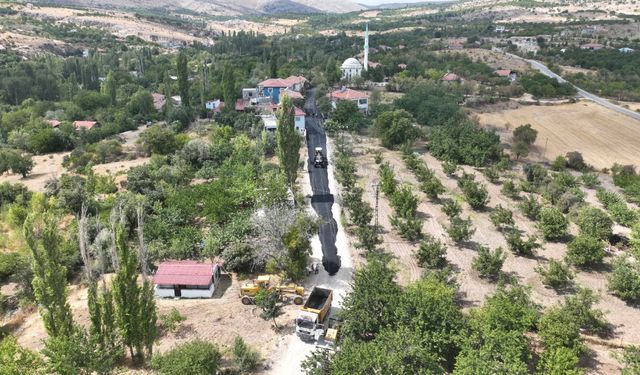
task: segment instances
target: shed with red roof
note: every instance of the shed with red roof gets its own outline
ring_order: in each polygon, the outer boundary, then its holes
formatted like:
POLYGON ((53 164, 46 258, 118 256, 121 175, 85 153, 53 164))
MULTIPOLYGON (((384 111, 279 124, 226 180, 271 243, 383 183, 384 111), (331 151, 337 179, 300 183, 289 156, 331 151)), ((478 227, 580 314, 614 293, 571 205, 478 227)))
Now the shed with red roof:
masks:
POLYGON ((90 130, 95 127, 98 126, 98 122, 94 121, 74 121, 73 124, 76 130, 84 129, 86 130, 90 130))
POLYGON ((156 297, 167 298, 212 298, 221 276, 221 268, 218 264, 206 263, 201 263, 194 261, 169 261, 160 263, 153 277, 156 297))

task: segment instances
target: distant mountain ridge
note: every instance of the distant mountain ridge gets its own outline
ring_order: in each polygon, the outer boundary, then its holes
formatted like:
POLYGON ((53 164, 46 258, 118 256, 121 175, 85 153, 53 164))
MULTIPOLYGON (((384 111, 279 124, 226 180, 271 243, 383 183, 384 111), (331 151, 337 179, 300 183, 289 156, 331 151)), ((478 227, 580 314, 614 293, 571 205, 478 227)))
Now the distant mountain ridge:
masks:
POLYGON ((126 0, 36 0, 32 3, 64 5, 71 5, 95 8, 118 9, 156 9, 161 8, 169 10, 177 10, 181 9, 218 15, 228 15, 226 16, 261 14, 296 13, 317 13, 321 12, 338 13, 344 13, 364 9, 364 7, 349 0, 134 0, 130 1, 126 0))

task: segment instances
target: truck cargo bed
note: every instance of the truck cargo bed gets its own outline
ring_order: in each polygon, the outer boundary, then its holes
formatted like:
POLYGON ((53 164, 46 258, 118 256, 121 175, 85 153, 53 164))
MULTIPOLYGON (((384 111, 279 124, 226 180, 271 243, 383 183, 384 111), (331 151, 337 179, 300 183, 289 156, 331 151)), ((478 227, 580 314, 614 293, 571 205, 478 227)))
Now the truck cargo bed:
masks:
POLYGON ((315 287, 304 305, 304 308, 319 310, 321 310, 325 304, 332 292, 332 290, 328 289, 321 288, 315 287))

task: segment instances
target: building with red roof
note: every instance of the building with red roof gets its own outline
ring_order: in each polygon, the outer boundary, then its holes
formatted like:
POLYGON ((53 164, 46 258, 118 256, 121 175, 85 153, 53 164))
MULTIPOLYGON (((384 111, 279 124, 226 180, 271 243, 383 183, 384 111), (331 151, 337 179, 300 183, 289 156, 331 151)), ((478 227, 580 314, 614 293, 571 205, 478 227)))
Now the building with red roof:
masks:
POLYGON ((494 75, 495 74, 500 77, 508 78, 512 82, 516 80, 516 73, 508 69, 501 69, 494 71, 494 75))
POLYGON ((153 276, 156 297, 164 298, 168 297, 173 298, 212 298, 221 276, 221 268, 219 264, 205 263, 201 263, 194 261, 168 261, 160 263, 157 270, 153 276))
POLYGON ((53 120, 49 119, 50 120, 45 120, 54 128, 58 128, 60 126, 61 122, 62 121, 57 120, 53 120))
POLYGON ((86 130, 90 130, 99 125, 97 121, 74 121, 73 124, 76 130, 84 129, 86 130))
POLYGON ((441 79, 441 81, 446 82, 462 82, 465 80, 462 78, 454 73, 446 73, 441 79))
POLYGON ((161 111, 165 105, 166 101, 165 95, 158 93, 152 93, 153 103, 154 103, 154 107, 157 111, 161 111))
POLYGON ((368 111, 368 104, 369 94, 364 92, 357 91, 349 88, 344 87, 328 94, 329 98, 332 103, 334 110, 337 106, 337 102, 343 100, 348 100, 353 101, 357 105, 359 110, 366 112, 368 111))

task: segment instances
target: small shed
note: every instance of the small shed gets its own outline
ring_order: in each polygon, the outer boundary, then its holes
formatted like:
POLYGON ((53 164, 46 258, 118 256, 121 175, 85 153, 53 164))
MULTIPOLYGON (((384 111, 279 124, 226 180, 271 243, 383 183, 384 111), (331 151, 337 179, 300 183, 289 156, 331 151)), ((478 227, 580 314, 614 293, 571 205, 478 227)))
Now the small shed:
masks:
POLYGON ((205 263, 201 263, 194 261, 170 261, 161 263, 153 277, 156 297, 164 298, 168 297, 173 298, 212 298, 221 276, 221 268, 219 264, 205 263))

